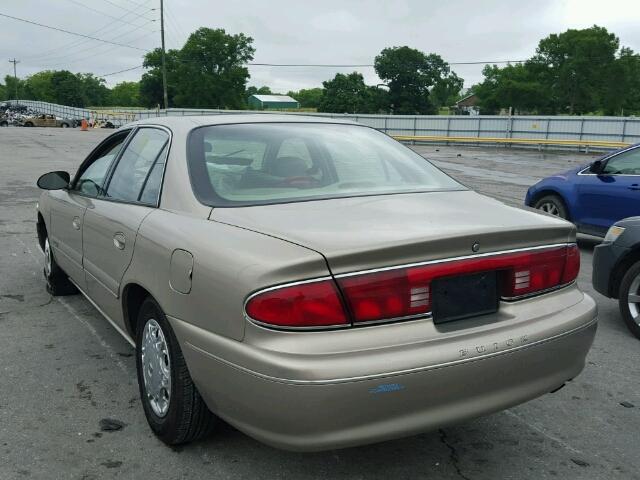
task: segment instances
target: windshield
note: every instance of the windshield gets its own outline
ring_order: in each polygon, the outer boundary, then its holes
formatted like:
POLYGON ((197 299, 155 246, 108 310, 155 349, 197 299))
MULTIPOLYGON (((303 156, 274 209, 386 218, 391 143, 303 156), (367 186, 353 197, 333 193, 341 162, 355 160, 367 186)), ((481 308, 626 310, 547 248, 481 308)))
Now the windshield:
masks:
POLYGON ((413 151, 374 129, 355 125, 311 123, 258 123, 209 126, 193 130, 189 136, 188 155, 189 171, 195 194, 201 202, 213 206, 236 206, 291 202, 318 199, 398 193, 462 190, 466 189, 413 151))

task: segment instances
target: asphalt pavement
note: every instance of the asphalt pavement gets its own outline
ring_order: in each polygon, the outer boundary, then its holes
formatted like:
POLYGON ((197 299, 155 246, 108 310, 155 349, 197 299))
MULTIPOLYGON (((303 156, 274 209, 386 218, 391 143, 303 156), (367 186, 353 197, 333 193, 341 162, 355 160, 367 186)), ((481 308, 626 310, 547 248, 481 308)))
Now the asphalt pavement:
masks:
MULTIPOLYGON (((310 454, 285 452, 265 446, 223 423, 208 440, 172 449, 157 441, 147 426, 138 396, 133 350, 81 295, 53 298, 46 293, 42 276, 43 258, 37 245, 35 228, 38 175, 53 170, 74 171, 91 148, 113 131, 105 130, 2 128, 0 138, 0 479, 125 479, 142 478, 169 479, 341 478, 368 479, 627 479, 640 478, 640 342, 628 333, 617 311, 617 303, 595 293, 590 284, 593 238, 580 238, 582 267, 579 285, 597 300, 600 314, 599 329, 584 372, 563 389, 520 406, 460 425, 400 440, 349 449, 310 454)), ((548 174, 590 161, 592 156, 579 153, 549 153, 505 148, 437 147, 432 145, 413 147, 467 186, 514 205, 521 205, 527 186, 548 174)))

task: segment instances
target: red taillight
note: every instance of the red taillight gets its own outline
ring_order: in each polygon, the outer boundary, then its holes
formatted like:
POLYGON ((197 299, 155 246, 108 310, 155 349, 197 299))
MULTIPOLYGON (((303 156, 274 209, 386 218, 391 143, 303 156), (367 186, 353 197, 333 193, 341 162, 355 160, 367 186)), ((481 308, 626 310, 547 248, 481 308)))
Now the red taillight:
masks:
POLYGON ((377 321, 408 317, 431 312, 431 281, 437 278, 457 276, 487 271, 499 271, 499 285, 501 296, 506 298, 519 297, 550 289, 574 281, 579 269, 579 252, 575 245, 552 248, 447 261, 412 267, 401 268, 365 274, 347 276, 337 279, 356 322, 377 321))
POLYGON ((344 325, 349 323, 333 280, 322 280, 309 283, 305 283, 268 290, 257 294, 249 299, 245 307, 246 313, 254 320, 274 326, 287 327, 323 327, 344 325))
POLYGON ((580 269, 580 253, 578 248, 575 244, 567 247, 567 255, 564 272, 563 271, 562 283, 569 283, 575 280, 578 276, 580 269))
MULTIPOLYGON (((509 253, 479 256, 415 266, 395 268, 369 273, 349 274, 336 279, 355 322, 385 321, 422 315, 432 310, 431 283, 434 279, 464 275, 487 271, 497 271, 500 296, 506 299, 524 297, 567 284, 575 280, 579 272, 580 263, 579 250, 575 244, 509 253)), ((274 326, 294 328, 343 326, 351 323, 343 307, 335 281, 327 279, 266 290, 255 295, 248 300, 245 308, 248 316, 254 320, 274 326)))

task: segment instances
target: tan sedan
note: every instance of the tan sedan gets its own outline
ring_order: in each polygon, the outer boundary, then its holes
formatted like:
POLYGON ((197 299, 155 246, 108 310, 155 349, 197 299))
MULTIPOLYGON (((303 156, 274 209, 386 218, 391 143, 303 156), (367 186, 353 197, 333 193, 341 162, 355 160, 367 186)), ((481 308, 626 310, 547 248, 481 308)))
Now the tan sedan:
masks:
POLYGON ((152 430, 167 444, 185 443, 209 434, 218 416, 260 441, 291 450, 323 450, 373 442, 414 434, 504 409, 557 389, 581 372, 596 330, 596 304, 575 285, 580 261, 572 224, 529 210, 516 209, 469 190, 409 149, 372 128, 313 117, 274 115, 222 115, 218 116, 149 119, 123 127, 101 143, 80 166, 73 179, 65 171, 42 175, 37 184, 46 190, 39 201, 38 236, 44 253, 47 288, 54 295, 82 292, 136 349, 139 387, 146 417, 152 430))
POLYGON ((27 117, 21 120, 21 125, 25 127, 52 127, 69 128, 73 126, 73 121, 66 119, 58 118, 53 115, 48 115, 42 114, 37 116, 27 117))

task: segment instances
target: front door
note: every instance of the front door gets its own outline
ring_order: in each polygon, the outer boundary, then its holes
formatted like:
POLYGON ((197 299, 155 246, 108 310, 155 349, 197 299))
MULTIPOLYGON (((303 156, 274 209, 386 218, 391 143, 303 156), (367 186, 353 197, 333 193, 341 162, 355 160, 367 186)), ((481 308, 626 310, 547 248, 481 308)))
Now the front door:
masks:
POLYGON ((601 175, 589 174, 588 170, 580 175, 580 182, 578 186, 578 202, 581 211, 579 228, 587 233, 604 234, 609 227, 618 220, 632 216, 640 216, 640 148, 635 148, 615 155, 606 160, 601 175))
POLYGON ((85 289, 85 276, 83 268, 83 238, 82 227, 86 210, 100 192, 106 179, 106 175, 118 152, 127 134, 119 133, 101 143, 82 164, 74 181, 69 189, 53 191, 49 194, 51 199, 50 238, 56 260, 66 273, 81 289, 85 289))
POLYGON ((87 288, 90 297, 114 322, 121 323, 120 306, 120 284, 123 276, 132 259, 137 232, 144 218, 156 208, 164 166, 169 135, 164 129, 143 127, 138 128, 124 149, 114 168, 104 191, 86 210, 83 226, 83 258, 87 288))
POLYGON ((68 190, 50 191, 51 206, 50 229, 49 236, 56 261, 67 275, 81 288, 84 284, 84 275, 82 263, 82 224, 86 208, 88 203, 86 198, 68 190))

